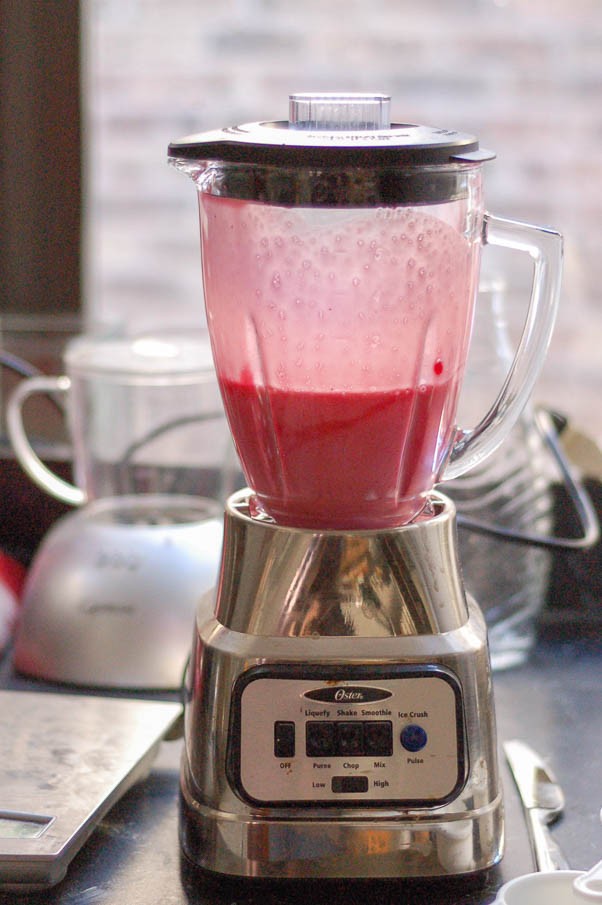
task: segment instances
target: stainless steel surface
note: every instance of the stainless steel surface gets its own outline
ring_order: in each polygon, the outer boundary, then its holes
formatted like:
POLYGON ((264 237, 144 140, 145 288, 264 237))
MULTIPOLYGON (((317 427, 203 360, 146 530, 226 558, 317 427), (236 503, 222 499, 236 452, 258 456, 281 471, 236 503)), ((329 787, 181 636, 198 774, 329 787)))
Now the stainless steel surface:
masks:
POLYGON ((504 743, 503 747, 523 803, 536 869, 540 871, 567 869, 569 865, 559 846, 552 837, 547 827, 561 815, 565 806, 564 794, 554 775, 535 751, 522 741, 511 740, 504 743))
POLYGON ((196 497, 148 494, 97 501, 58 520, 43 541, 30 568, 23 596, 22 614, 15 645, 15 663, 20 672, 40 678, 86 686, 122 688, 179 689, 190 646, 191 634, 199 598, 214 584, 220 558, 222 529, 219 504, 196 497))
POLYGON ((50 694, 21 691, 0 691, 0 888, 27 889, 54 885, 63 878, 72 859, 113 804, 136 782, 148 773, 161 739, 173 728, 181 713, 181 706, 174 703, 50 694))
MULTIPOLYGON (((186 748, 183 762, 181 835, 184 851, 194 863, 221 874, 251 877, 418 877, 466 874, 486 869, 500 860, 503 844, 503 806, 498 774, 494 714, 485 624, 476 602, 467 600, 460 583, 454 544, 453 506, 438 494, 434 499, 435 516, 415 526, 383 532, 315 532, 284 528, 248 518, 248 492, 235 498, 226 513, 224 554, 215 619, 199 618, 192 654, 186 713, 186 748), (243 799, 232 769, 237 743, 235 693, 258 668, 269 679, 286 674, 308 682, 343 688, 365 681, 387 687, 386 672, 401 684, 415 669, 451 675, 459 690, 464 780, 445 801, 363 800, 361 795, 326 801, 305 800, 302 807, 276 801, 257 803, 243 799), (342 554, 360 553, 348 566, 342 554)), ((381 768, 365 757, 357 768, 348 762, 345 775, 361 768, 372 788, 381 768)), ((283 700, 283 687, 276 682, 265 694, 265 706, 275 713, 283 700)), ((394 712, 393 724, 405 714, 394 712)), ((434 737, 438 728, 431 716, 434 737)))
POLYGON ((216 614, 221 624, 237 632, 280 637, 397 637, 431 635, 458 630, 467 620, 467 607, 457 559, 453 503, 441 494, 431 494, 433 516, 404 527, 385 531, 315 531, 303 529, 283 529, 272 522, 250 517, 250 490, 243 490, 229 498, 224 523, 224 553, 216 614))

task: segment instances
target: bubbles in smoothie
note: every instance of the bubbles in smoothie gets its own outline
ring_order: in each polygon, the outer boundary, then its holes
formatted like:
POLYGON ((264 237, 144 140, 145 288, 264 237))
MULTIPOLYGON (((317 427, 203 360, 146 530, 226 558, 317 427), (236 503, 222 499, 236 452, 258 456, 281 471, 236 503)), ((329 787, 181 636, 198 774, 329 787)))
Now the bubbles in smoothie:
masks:
POLYGON ((202 203, 215 212, 205 223, 211 241, 205 246, 207 290, 214 297, 212 318, 223 318, 224 355, 239 372, 247 335, 260 337, 256 354, 264 363, 256 368, 269 379, 271 363, 268 348, 260 349, 261 343, 281 337, 280 373, 304 382, 309 375, 314 385, 318 374, 324 374, 325 386, 355 384, 357 374, 370 372, 384 382, 389 379, 415 381, 417 374, 437 376, 435 361, 445 361, 445 374, 452 373, 467 331, 470 246, 464 236, 425 209, 390 208, 380 218, 376 210, 287 209, 257 203, 209 196, 202 203), (425 365, 417 365, 414 352, 424 357, 425 365), (252 327, 248 332, 243 323, 252 315, 252 327), (302 354, 297 347, 299 341, 305 345, 302 354))

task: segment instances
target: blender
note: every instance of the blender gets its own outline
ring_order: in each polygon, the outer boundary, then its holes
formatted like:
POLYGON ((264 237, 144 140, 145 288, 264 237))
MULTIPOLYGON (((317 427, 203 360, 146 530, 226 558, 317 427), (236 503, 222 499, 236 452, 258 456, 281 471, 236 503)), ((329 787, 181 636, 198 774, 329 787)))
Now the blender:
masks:
POLYGON ((434 486, 471 468, 503 441, 530 394, 550 338, 559 291, 562 239, 554 232, 493 217, 484 211, 481 164, 493 157, 474 137, 451 130, 391 122, 387 95, 292 94, 288 121, 254 123, 183 138, 169 145, 170 163, 194 179, 198 193, 207 317, 220 389, 248 487, 226 502, 223 553, 212 618, 197 618, 186 687, 185 746, 182 763, 180 837, 185 856, 206 871, 249 878, 399 878, 462 875, 487 869, 503 856, 503 818, 487 638, 480 606, 464 591, 458 560, 454 505, 434 486), (530 303, 517 353, 495 404, 474 429, 459 429, 455 417, 471 329, 481 247, 490 242, 530 254, 534 264, 530 303))

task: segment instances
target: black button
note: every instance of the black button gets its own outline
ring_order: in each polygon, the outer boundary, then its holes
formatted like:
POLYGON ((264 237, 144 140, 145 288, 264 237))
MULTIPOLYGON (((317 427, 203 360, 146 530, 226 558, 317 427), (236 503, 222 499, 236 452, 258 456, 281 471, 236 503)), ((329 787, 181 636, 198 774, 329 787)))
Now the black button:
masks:
POLYGON ((392 756, 393 752, 393 730, 391 721, 384 721, 376 720, 364 723, 364 751, 366 755, 373 756, 392 756))
POLYGON ((295 723, 287 721, 276 721, 274 724, 274 756, 281 759, 293 758, 295 755, 295 723))
POLYGON ((353 722, 349 721, 345 721, 337 723, 337 754, 340 756, 349 756, 353 755, 358 756, 363 754, 363 740, 364 732, 362 723, 358 721, 353 722))
POLYGON ((331 787, 333 793, 362 793, 368 791, 368 776, 360 775, 362 776, 336 776, 332 778, 332 783, 331 787))
POLYGON ((336 723, 328 721, 311 721, 306 723, 306 755, 312 757, 319 757, 334 756, 336 752, 336 723))

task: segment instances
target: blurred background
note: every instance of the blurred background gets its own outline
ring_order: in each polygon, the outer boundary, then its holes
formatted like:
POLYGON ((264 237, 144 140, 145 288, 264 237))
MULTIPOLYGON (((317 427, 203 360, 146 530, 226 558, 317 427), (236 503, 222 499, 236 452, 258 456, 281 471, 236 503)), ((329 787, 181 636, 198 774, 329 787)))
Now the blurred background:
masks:
MULTIPOLYGON (((498 157, 485 167, 486 206, 495 214, 553 227, 565 235, 565 273, 558 327, 535 398, 569 415, 602 441, 602 309, 600 288, 602 273, 602 6, 598 0, 401 0, 219 0, 66 0, 48 5, 31 0, 0 0, 3 29, 0 48, 1 130, 4 151, 0 176, 0 339, 3 347, 57 373, 65 338, 88 325, 121 329, 187 325, 204 319, 195 194, 189 182, 166 165, 167 142, 188 133, 253 120, 286 118, 288 93, 301 90, 370 90, 391 93, 393 119, 472 131, 498 157)), ((516 268, 494 261, 485 265, 496 276, 501 267, 510 298, 519 298, 527 277, 516 268)))
MULTIPOLYGON (((0 349, 5 367, 0 368, 0 547, 26 563, 48 529, 67 508, 31 482, 15 459, 3 426, 6 400, 25 372, 62 373, 62 349, 74 334, 87 330, 131 333, 201 325, 204 321, 196 200, 192 183, 167 165, 167 143, 190 133, 262 119, 287 119, 290 92, 328 90, 385 92, 392 95, 392 118, 472 133, 498 157, 484 167, 486 203, 492 214, 550 227, 565 234, 565 268, 558 324, 534 399, 569 419, 574 454, 600 507, 602 423, 602 3, 598 0, 453 0, 202 0, 0 0, 0 349)), ((529 630, 546 594, 553 601, 546 625, 599 638, 601 546, 586 556, 521 547, 509 554, 496 540, 465 531, 461 553, 467 578, 504 629, 506 600, 526 617, 529 630)), ((512 520, 523 513, 541 531, 549 532, 554 499, 565 509, 562 487, 539 481, 545 464, 524 439, 534 434, 527 416, 490 466, 518 474, 527 492, 494 478, 512 520)), ((64 478, 71 475, 72 452, 61 407, 39 396, 28 404, 29 433, 41 458, 64 478)), ((484 251, 484 280, 504 283, 503 297, 514 337, 521 325, 531 273, 530 259, 489 249, 484 251)), ((479 417, 485 410, 484 385, 500 387, 499 361, 486 373, 491 326, 486 318, 477 369, 469 365, 461 407, 476 398, 479 417)), ((575 536, 569 513, 556 532, 575 536)), ((476 339, 484 306, 482 294, 475 324, 476 339)), ((490 495, 478 493, 477 505, 491 505, 490 495)))

